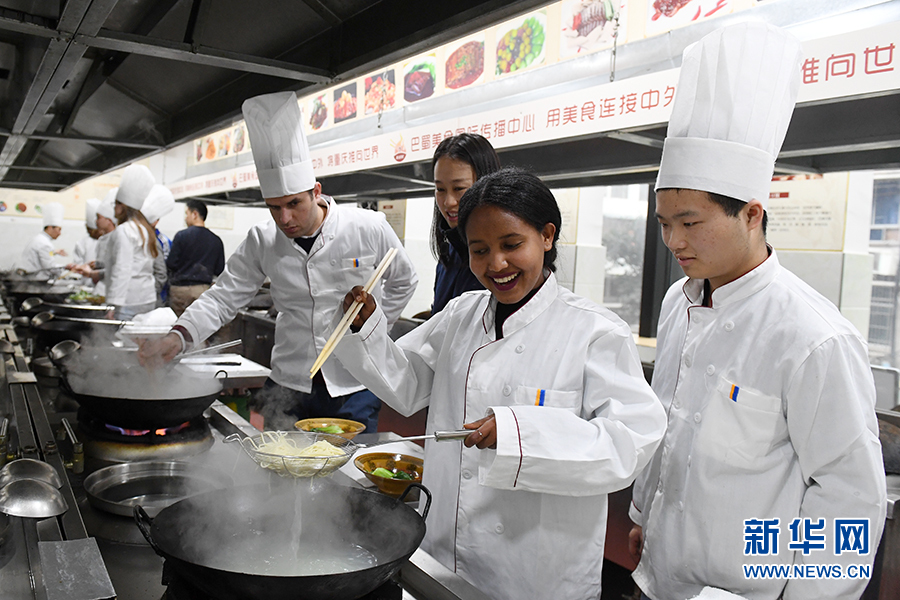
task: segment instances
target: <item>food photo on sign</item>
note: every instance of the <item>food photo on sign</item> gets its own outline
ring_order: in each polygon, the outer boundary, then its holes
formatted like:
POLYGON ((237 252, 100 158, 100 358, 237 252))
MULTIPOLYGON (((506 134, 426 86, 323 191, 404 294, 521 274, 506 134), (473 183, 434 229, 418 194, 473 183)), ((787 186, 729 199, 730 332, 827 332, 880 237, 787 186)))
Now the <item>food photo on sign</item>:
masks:
POLYGON ((381 73, 365 78, 365 103, 364 110, 366 115, 377 113, 394 107, 396 94, 395 87, 395 79, 394 70, 390 69, 381 73))
POLYGON ((481 38, 462 42, 448 54, 445 64, 445 87, 449 89, 459 89, 480 81, 484 72, 484 39, 482 35, 481 38))
POLYGON ((334 115, 334 122, 339 123, 356 117, 357 113, 357 86, 355 82, 334 91, 334 103, 333 107, 334 115))
POLYGON ((328 108, 326 102, 326 95, 324 94, 311 99, 309 111, 310 115, 309 122, 310 130, 315 131, 321 129, 328 119, 328 108))
POLYGON ((407 102, 415 102, 430 97, 434 94, 437 79, 436 74, 436 62, 434 54, 421 57, 406 64, 404 71, 404 100, 407 102))
POLYGON ((498 27, 497 32, 499 39, 496 46, 496 75, 503 75, 544 63, 546 44, 546 15, 542 12, 535 12, 520 20, 511 22, 498 27))
POLYGON ((690 24, 703 19, 715 17, 731 13, 734 9, 733 0, 648 0, 647 19, 645 31, 647 36, 664 33, 674 28, 690 24))
POLYGON ((592 52, 609 47, 613 44, 614 36, 618 33, 618 44, 624 43, 623 34, 626 30, 625 19, 627 4, 624 0, 565 0, 561 5, 562 16, 560 46, 560 56, 564 58, 583 53, 592 52), (615 20, 618 16, 618 26, 615 20))

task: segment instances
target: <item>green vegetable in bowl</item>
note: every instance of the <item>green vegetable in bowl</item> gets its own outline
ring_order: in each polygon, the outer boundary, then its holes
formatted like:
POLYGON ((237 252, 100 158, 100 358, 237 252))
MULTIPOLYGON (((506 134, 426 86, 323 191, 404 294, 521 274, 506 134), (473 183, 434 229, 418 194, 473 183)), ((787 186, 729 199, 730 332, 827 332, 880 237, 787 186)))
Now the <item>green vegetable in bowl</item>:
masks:
POLYGON ((340 434, 344 433, 343 429, 339 426, 335 424, 325 426, 321 427, 315 427, 311 428, 312 432, 324 433, 333 434, 340 434))
POLYGON ((414 480, 414 477, 407 473, 403 471, 399 471, 395 473, 383 467, 379 467, 372 471, 371 474, 382 477, 390 479, 409 480, 414 480))

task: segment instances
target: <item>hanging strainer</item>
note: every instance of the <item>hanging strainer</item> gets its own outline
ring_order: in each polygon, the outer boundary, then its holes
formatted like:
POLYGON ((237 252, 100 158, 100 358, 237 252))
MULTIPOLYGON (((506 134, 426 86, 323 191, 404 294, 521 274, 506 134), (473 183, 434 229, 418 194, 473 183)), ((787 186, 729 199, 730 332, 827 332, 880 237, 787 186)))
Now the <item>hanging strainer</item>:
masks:
POLYGON ((259 465, 284 477, 302 478, 328 475, 348 462, 357 448, 356 444, 340 436, 322 433, 312 433, 301 431, 266 431, 256 435, 243 437, 239 434, 233 434, 226 437, 224 442, 240 442, 245 452, 259 465), (324 446, 319 442, 327 443, 326 449, 335 453, 331 456, 323 456, 317 451, 324 446), (309 451, 309 455, 304 455, 304 451, 309 451))

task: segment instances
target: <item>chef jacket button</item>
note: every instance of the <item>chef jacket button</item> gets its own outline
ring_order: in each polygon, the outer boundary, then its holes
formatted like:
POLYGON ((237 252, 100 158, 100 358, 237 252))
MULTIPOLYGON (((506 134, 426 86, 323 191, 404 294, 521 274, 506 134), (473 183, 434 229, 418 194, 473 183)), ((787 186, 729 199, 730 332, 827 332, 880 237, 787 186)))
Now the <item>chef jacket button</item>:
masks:
POLYGON ((509 385, 505 385, 502 389, 502 392, 504 396, 509 396, 511 393, 511 388, 509 385))
POLYGON ((709 365, 706 370, 706 372, 708 375, 712 375, 715 373, 715 369, 716 370, 714 365, 709 365))
POLYGON ((690 357, 688 356, 687 355, 684 359, 684 363, 686 367, 690 368, 692 365, 692 361, 690 357))
POLYGON ((700 413, 695 413, 693 418, 695 422, 696 423, 700 423, 702 416, 700 413))
POLYGON ((504 532, 504 527, 502 524, 498 523, 494 528, 496 533, 501 534, 504 532))
POLYGON ((733 330, 734 328, 734 323, 730 321, 727 321, 724 325, 724 329, 729 332, 733 330))
POLYGON ((684 503, 681 501, 679 501, 678 506, 679 511, 683 511, 684 509, 684 503))
POLYGON ((336 264, 336 260, 332 259, 331 262, 332 265, 335 265, 336 264))
POLYGON ((467 480, 472 478, 472 474, 470 471, 466 470, 465 469, 462 473, 462 477, 467 480))
POLYGON ((677 401, 676 400, 673 405, 676 410, 680 409, 681 407, 681 403, 677 401))
POLYGON ((524 345, 519 344, 515 349, 515 352, 521 354, 524 350, 525 349, 524 345))

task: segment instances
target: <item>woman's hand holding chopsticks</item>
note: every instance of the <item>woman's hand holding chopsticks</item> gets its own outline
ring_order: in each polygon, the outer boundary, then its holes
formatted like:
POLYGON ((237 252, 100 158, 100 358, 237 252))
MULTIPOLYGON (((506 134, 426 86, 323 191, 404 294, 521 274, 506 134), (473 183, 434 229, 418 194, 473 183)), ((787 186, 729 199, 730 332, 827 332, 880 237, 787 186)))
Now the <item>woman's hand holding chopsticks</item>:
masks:
POLYGON ((355 286, 345 297, 343 301, 342 310, 345 314, 355 302, 359 302, 363 305, 359 313, 351 324, 351 329, 355 332, 359 330, 373 313, 376 307, 376 303, 374 297, 370 294, 366 292, 362 286, 355 286))

